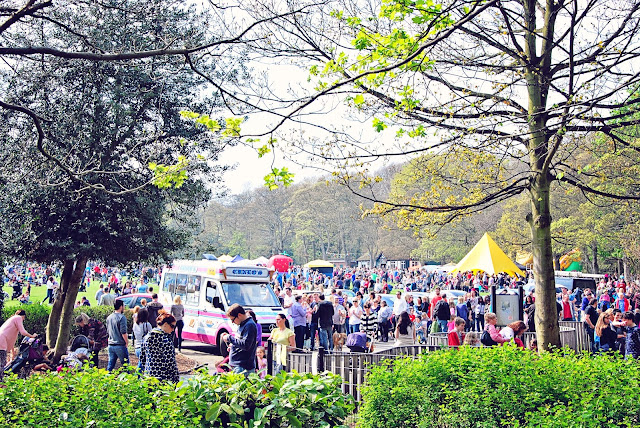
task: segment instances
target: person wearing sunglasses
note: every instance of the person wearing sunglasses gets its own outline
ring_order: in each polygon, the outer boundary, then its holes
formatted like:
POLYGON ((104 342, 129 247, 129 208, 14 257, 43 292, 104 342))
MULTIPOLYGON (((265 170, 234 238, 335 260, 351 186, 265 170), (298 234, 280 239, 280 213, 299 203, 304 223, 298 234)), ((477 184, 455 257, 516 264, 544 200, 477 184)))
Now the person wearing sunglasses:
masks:
POLYGON ((243 373, 246 377, 251 373, 255 373, 256 367, 257 329, 256 323, 240 304, 233 304, 228 309, 226 314, 231 323, 235 324, 239 327, 236 335, 232 336, 227 333, 221 334, 221 340, 226 343, 230 344, 229 357, 229 365, 235 373, 243 373))
POLYGON ((145 375, 155 377, 162 381, 169 381, 177 384, 179 378, 177 364, 175 356, 174 337, 174 331, 176 327, 176 320, 174 316, 168 313, 162 313, 156 318, 157 326, 150 331, 144 339, 141 346, 141 366, 145 375))

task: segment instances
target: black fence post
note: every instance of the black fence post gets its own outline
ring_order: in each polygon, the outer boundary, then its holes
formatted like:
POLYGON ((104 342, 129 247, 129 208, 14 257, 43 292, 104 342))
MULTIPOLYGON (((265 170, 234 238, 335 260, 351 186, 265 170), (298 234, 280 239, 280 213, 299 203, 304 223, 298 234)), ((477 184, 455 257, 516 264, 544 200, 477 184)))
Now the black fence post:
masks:
POLYGON ((325 355, 325 351, 324 347, 320 346, 318 351, 317 364, 317 368, 318 372, 324 372, 325 370, 325 363, 324 359, 325 355))
POLYGON ((273 375, 273 342, 269 339, 267 342, 266 354, 267 364, 267 374, 269 375, 273 375))

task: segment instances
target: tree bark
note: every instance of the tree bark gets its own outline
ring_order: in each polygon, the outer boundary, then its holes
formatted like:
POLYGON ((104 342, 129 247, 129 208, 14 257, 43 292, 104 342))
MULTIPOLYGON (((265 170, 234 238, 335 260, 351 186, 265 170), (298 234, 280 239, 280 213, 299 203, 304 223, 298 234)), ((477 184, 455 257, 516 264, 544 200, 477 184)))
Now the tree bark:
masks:
POLYGON ((624 279, 627 284, 629 283, 630 279, 630 273, 628 260, 627 256, 623 256, 623 265, 624 279))
POLYGON ((46 328, 46 344, 52 349, 56 348, 55 347, 59 331, 60 319, 64 301, 68 288, 73 269, 74 261, 72 260, 66 260, 63 264, 63 269, 61 277, 57 299, 54 301, 46 328))
POLYGON ((598 254, 597 250, 598 252, 597 242, 594 240, 591 247, 592 248, 593 266, 593 271, 594 275, 599 273, 598 254))
MULTIPOLYGON (((87 257, 78 257, 75 261, 71 261, 70 266, 72 270, 69 276, 67 291, 63 298, 62 309, 59 319, 59 325, 55 350, 54 361, 58 361, 66 353, 69 340, 71 326, 73 322, 73 311, 75 302, 77 297, 80 284, 82 280, 87 261, 87 257)), ((65 271, 67 271, 67 262, 65 262, 65 271)))
POLYGON ((550 190, 550 181, 548 177, 537 177, 532 183, 530 191, 532 197, 531 201, 532 213, 528 219, 531 227, 534 259, 533 269, 535 278, 536 308, 535 313, 535 321, 538 345, 543 350, 548 350, 552 347, 561 347, 555 289, 555 273, 553 269, 553 257, 551 239, 550 190))

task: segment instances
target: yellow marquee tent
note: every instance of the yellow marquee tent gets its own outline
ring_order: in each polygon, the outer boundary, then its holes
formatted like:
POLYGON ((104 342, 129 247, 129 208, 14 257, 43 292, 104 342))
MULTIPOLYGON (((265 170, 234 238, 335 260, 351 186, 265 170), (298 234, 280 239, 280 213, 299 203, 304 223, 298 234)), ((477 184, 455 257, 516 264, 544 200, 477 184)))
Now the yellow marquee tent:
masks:
POLYGON ((479 271, 483 271, 490 274, 505 272, 511 275, 516 274, 524 276, 524 274, 490 237, 486 232, 481 239, 465 257, 460 261, 452 272, 479 271))
POLYGON ((313 260, 304 265, 304 267, 309 268, 323 268, 321 267, 328 268, 332 268, 335 266, 331 263, 323 260, 313 260))

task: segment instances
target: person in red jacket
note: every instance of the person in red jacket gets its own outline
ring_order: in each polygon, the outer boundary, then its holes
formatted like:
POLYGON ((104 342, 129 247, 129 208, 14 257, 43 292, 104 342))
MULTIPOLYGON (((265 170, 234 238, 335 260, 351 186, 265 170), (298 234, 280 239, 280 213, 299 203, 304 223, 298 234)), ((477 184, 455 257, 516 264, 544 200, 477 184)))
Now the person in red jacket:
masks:
POLYGON ((457 347, 461 346, 464 340, 465 320, 457 316, 454 320, 454 324, 455 328, 448 333, 448 343, 449 347, 453 347, 457 348, 457 347))
POLYGON ((618 298, 615 303, 615 308, 619 309, 622 313, 630 311, 631 306, 629 301, 626 297, 624 293, 625 292, 620 291, 618 294, 618 298))

